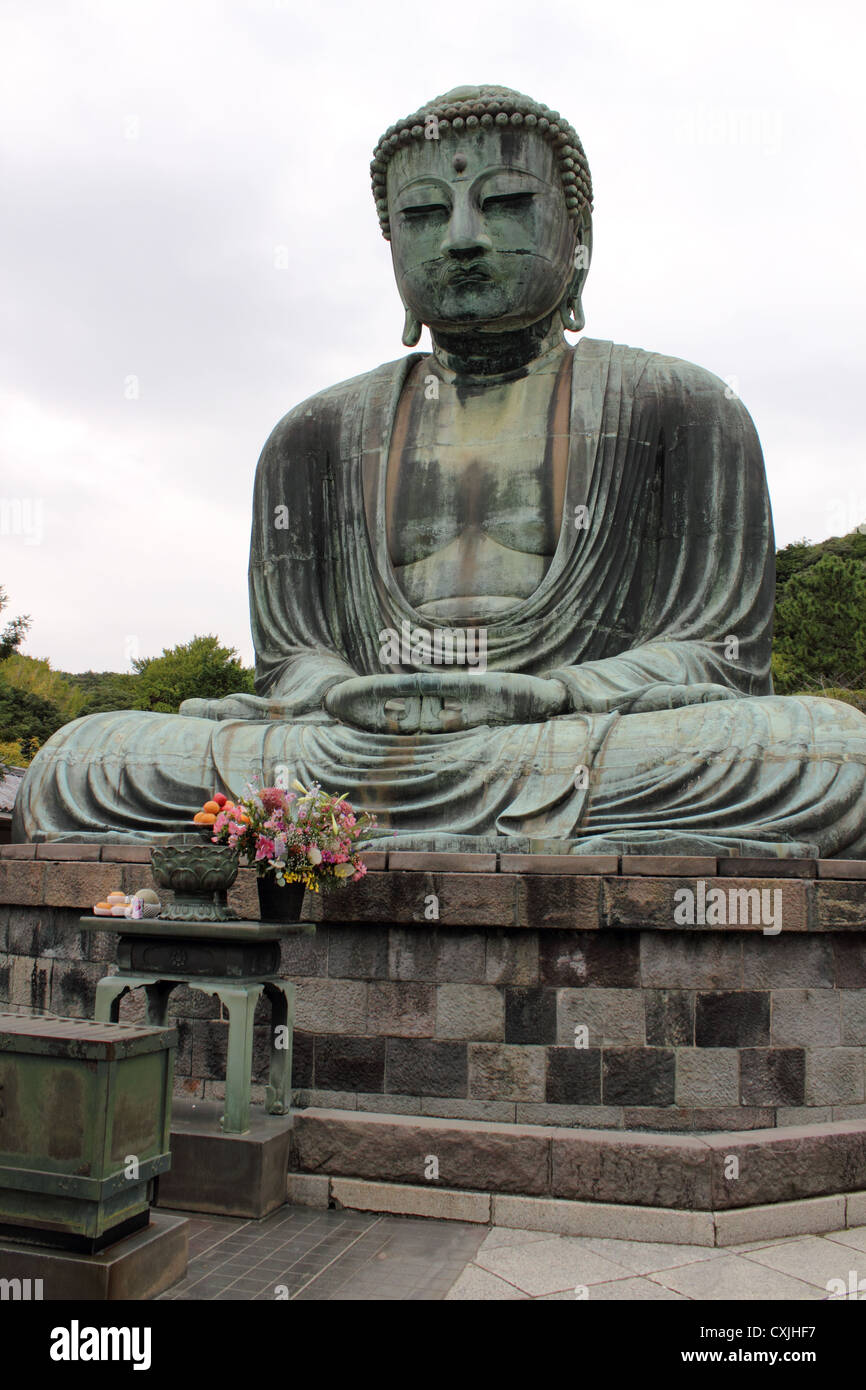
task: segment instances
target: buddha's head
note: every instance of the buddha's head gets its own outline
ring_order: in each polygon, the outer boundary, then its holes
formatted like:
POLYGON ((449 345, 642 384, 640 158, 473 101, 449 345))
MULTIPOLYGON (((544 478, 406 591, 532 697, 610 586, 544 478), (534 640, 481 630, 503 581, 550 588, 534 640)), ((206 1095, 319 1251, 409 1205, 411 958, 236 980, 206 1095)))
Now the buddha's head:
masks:
POLYGON ((591 178, 579 138, 559 114, 506 87, 461 87, 428 103, 420 111, 391 127, 379 141, 371 167, 374 193, 383 234, 390 242, 396 279, 406 311, 405 343, 417 343, 422 323, 441 334, 510 332, 543 322, 559 310, 564 327, 582 329, 581 293, 591 254, 591 178))

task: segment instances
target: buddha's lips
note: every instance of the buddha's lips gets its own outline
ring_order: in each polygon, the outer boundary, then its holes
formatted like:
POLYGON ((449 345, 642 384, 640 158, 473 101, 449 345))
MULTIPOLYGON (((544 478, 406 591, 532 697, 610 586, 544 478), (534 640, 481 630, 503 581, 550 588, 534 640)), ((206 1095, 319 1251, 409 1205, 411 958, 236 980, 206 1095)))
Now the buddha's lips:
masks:
POLYGON ((447 274, 446 279, 449 284, 455 284, 481 282, 489 282, 493 278, 490 272, 484 267, 477 266, 473 267, 458 267, 453 269, 447 274))

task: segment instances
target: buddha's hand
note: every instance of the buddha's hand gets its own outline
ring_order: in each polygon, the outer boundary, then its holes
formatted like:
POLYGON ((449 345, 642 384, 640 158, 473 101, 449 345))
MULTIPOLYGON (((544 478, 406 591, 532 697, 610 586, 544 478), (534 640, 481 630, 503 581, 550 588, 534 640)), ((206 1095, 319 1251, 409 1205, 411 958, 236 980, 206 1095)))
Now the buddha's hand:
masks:
POLYGON ((325 698, 325 709, 340 721, 374 732, 404 734, 448 732, 487 725, 541 722, 566 711, 569 706, 568 692, 560 681, 518 673, 447 671, 432 673, 425 672, 358 677, 333 686, 325 698))
POLYGON ((182 702, 179 709, 180 715, 215 720, 279 720, 288 718, 294 708, 293 703, 266 697, 259 697, 246 693, 239 693, 219 699, 190 698, 182 702))
POLYGON ((645 713, 680 708, 690 705, 741 698, 738 692, 726 686, 708 682, 691 685, 671 684, 658 684, 648 688, 623 712, 630 713, 645 713))

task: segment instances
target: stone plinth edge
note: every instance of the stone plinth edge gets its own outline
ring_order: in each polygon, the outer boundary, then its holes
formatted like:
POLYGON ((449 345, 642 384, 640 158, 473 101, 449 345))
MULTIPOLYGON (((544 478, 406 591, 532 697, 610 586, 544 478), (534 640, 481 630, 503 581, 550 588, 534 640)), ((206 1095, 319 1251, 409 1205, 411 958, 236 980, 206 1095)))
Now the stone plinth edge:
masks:
POLYGON ((366 1210, 382 1210, 500 1224, 531 1224, 515 1220, 523 1210, 550 1220, 580 1221, 582 1234, 625 1232, 641 1212, 642 1239, 728 1244, 752 1238, 752 1218, 759 1219, 762 1231, 779 1236, 866 1222, 866 1122, 853 1121, 752 1131, 681 1135, 494 1123, 318 1109, 295 1112, 290 1161, 289 1194, 303 1202, 304 1183, 316 1177, 315 1205, 323 1205, 322 1178, 327 1175, 329 1201, 366 1210), (680 1236, 658 1234, 662 1229, 683 1232, 680 1236))
MULTIPOLYGON (((393 852, 366 855, 369 871, 361 882, 327 896, 307 892, 302 915, 311 922, 431 927, 430 894, 435 895, 438 925, 466 929, 682 931, 717 934, 737 930, 764 936, 866 930, 866 861, 754 860, 638 856, 606 857, 508 855, 413 854, 393 852)), ((0 845, 0 905, 53 907, 89 911, 111 891, 153 887, 149 847, 92 845, 0 845)), ((229 904, 242 918, 259 918, 255 871, 242 867, 229 894, 229 904)))

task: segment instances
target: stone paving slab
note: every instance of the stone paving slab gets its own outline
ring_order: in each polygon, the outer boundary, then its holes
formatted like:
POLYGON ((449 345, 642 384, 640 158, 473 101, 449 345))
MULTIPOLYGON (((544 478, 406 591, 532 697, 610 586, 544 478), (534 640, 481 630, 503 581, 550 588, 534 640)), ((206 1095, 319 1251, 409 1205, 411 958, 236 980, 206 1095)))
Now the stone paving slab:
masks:
POLYGON ((657 1272, 653 1275, 653 1281, 695 1300, 767 1301, 772 1300, 798 1301, 827 1300, 829 1291, 812 1282, 796 1278, 754 1262, 751 1258, 725 1253, 721 1259, 657 1272))
MULTIPOLYGON (((464 1271, 446 1295, 446 1299, 452 1301, 505 1301, 528 1300, 530 1296, 511 1284, 476 1265, 470 1264, 464 1271)), ((566 1295, 553 1295, 553 1297, 562 1297, 566 1295)))
POLYGON ((628 1274, 625 1267, 592 1251, 584 1242, 566 1237, 554 1237, 549 1240, 508 1248, 498 1247, 488 1251, 482 1247, 475 1259, 476 1264, 512 1284, 523 1292, 535 1297, 583 1286, 590 1286, 610 1281, 628 1274))
POLYGON ((663 1269, 672 1268, 720 1257, 725 1252, 715 1247, 692 1246, 588 1237, 583 1242, 587 1248, 624 1266, 638 1276, 663 1269))
MULTIPOLYGON (((685 1296, 668 1289, 645 1278, 633 1277, 593 1286, 591 1295, 593 1302, 604 1301, 689 1301, 685 1296)), ((562 1292, 543 1296, 539 1301, 575 1301, 574 1292, 562 1292)))
POLYGON ((866 1273, 866 1257, 830 1238, 808 1236, 782 1244, 763 1247, 750 1253, 748 1257, 751 1262, 819 1286, 826 1291, 830 1281, 839 1280, 847 1286, 850 1269, 860 1266, 859 1278, 866 1273))
POLYGON ((829 1281, 842 1281, 846 1289, 866 1287, 866 1225, 816 1236, 786 1236, 724 1248, 611 1238, 603 1235, 571 1236, 544 1231, 289 1205, 261 1221, 190 1215, 187 1277, 160 1297, 167 1300, 246 1301, 551 1301, 766 1300, 807 1301, 852 1297, 829 1281))

